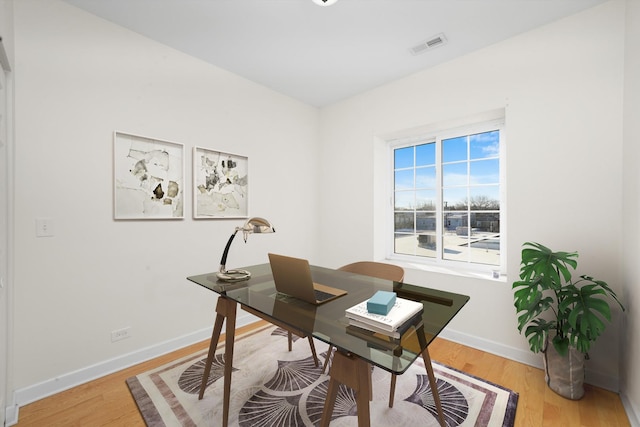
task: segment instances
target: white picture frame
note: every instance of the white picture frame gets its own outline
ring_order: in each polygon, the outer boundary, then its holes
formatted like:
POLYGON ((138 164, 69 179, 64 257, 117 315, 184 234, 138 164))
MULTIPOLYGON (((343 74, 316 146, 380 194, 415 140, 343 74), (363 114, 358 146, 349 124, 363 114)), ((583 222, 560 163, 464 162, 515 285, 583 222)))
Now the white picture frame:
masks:
POLYGON ((139 219, 184 219, 184 144, 119 132, 115 131, 114 136, 113 147, 114 187, 114 219, 118 220, 139 219))
POLYGON ((248 157, 196 146, 193 150, 193 219, 240 218, 247 218, 249 214, 248 169, 248 157))

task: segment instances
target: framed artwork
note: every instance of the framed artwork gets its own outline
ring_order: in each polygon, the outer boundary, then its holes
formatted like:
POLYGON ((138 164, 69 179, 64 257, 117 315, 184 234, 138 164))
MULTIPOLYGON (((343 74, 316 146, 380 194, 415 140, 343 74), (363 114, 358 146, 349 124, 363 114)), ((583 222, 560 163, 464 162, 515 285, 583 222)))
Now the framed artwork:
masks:
POLYGON ((181 144, 128 134, 115 132, 114 137, 114 219, 179 219, 184 217, 184 146, 181 144))
POLYGON ((211 150, 199 147, 194 147, 193 160, 193 218, 248 218, 248 157, 211 150))

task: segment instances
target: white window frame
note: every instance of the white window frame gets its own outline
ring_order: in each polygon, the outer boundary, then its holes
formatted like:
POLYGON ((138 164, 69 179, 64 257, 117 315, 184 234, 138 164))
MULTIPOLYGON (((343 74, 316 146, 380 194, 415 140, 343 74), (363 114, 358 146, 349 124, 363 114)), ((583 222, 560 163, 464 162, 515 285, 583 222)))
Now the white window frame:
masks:
POLYGON ((479 272, 486 273, 495 280, 506 272, 506 227, 506 142, 505 121, 504 116, 496 119, 480 121, 474 121, 469 124, 449 128, 443 127, 432 127, 427 131, 417 131, 398 138, 386 138, 388 158, 388 195, 389 205, 387 219, 386 236, 387 258, 392 260, 422 265, 426 267, 433 267, 440 271, 453 271, 457 273, 466 271, 475 273, 479 272), (500 264, 496 265, 471 262, 447 260, 442 258, 443 213, 441 141, 458 136, 476 134, 492 130, 499 130, 499 156, 500 166, 499 170, 500 200, 500 264), (436 221, 436 258, 395 253, 394 190, 394 149, 418 145, 429 142, 436 142, 436 176, 437 182, 436 221))

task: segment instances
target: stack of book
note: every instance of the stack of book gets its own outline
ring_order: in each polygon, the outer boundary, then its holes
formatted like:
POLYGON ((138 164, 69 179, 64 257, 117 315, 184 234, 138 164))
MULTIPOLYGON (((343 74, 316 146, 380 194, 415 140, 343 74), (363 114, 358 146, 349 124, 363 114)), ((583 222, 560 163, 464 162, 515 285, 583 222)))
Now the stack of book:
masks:
POLYGON ((422 303, 401 298, 396 298, 394 305, 386 315, 373 313, 367 309, 367 300, 347 309, 346 314, 350 325, 388 336, 394 338, 399 339, 404 331, 410 326, 417 323, 421 319, 424 308, 422 303))

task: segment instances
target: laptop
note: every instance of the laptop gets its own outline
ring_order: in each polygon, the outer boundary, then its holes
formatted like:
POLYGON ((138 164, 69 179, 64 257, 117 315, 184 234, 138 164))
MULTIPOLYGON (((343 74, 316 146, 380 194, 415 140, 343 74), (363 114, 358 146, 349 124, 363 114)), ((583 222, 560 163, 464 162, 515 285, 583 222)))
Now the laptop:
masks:
POLYGON ((315 283, 313 281, 308 260, 269 253, 270 264, 275 284, 276 290, 280 293, 288 295, 316 305, 324 303, 346 294, 345 290, 339 289, 321 284, 315 283))

